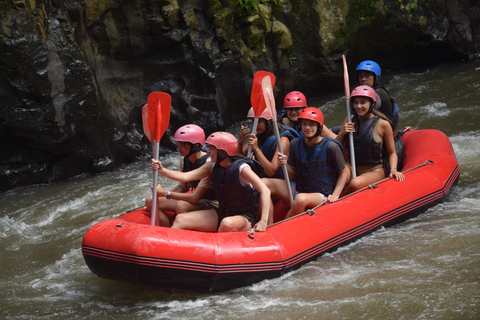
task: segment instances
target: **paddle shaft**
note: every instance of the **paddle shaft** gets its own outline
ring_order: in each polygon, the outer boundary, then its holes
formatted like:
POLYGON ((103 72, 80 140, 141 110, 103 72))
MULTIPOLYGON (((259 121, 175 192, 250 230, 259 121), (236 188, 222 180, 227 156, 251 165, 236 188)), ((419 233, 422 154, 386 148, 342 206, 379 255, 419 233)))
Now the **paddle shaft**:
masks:
MULTIPOLYGON (((287 187, 288 193, 289 194, 290 206, 294 205, 293 204, 293 195, 292 193, 290 181, 288 173, 288 169, 286 164, 282 164, 282 168, 284 172, 284 176, 287 187)), ((281 139, 278 128, 277 120, 274 118, 276 120, 273 120, 273 125, 276 137, 277 143, 278 148, 280 153, 283 154, 283 148, 281 143, 281 139)))
MULTIPOLYGON (((352 178, 356 178, 356 168, 355 157, 354 148, 353 133, 349 133, 348 135, 349 140, 349 144, 350 158, 352 170, 352 178)), ((347 117, 348 121, 351 121, 351 111, 350 113, 351 107, 351 103, 350 99, 346 99, 347 111, 347 117)))
MULTIPOLYGON (((347 112, 347 121, 350 122, 352 121, 351 116, 351 108, 350 93, 349 80, 347 64, 345 55, 342 55, 344 70, 344 77, 345 93, 347 112)), ((352 170, 352 178, 356 178, 356 168, 354 148, 353 133, 349 133, 349 148, 350 158, 352 170)))
MULTIPOLYGON (((259 118, 255 117, 254 120, 253 126, 252 129, 252 133, 255 134, 256 134, 259 118)), ((250 144, 248 148, 247 157, 250 158, 251 156, 252 151, 252 147, 250 144)))
MULTIPOLYGON (((158 175, 158 170, 154 170, 153 177, 153 182, 152 199, 151 220, 151 225, 154 226, 156 225, 157 209, 157 195, 158 175)), ((159 155, 159 149, 160 143, 159 141, 155 141, 154 154, 154 159, 158 161, 159 155)))

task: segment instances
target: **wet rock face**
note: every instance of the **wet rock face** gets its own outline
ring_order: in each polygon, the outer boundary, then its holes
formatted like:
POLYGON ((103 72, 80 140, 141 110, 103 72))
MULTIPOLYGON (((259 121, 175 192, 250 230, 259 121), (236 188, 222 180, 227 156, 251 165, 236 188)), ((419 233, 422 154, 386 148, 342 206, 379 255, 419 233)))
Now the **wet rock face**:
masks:
POLYGON ((394 0, 372 1, 345 0, 329 1, 258 0, 245 1, 243 6, 233 0, 90 1, 15 1, 0 3, 0 165, 0 190, 26 185, 59 181, 84 173, 96 173, 112 169, 151 150, 143 133, 141 110, 151 92, 162 91, 172 95, 171 125, 160 143, 166 150, 174 147, 173 132, 184 123, 195 123, 203 127, 208 134, 245 118, 249 106, 253 74, 259 70, 271 70, 277 77, 275 91, 279 111, 285 94, 293 90, 302 90, 309 98, 343 90, 341 54, 345 52, 352 65, 366 58, 379 60, 382 67, 394 70, 437 59, 474 58, 479 56, 480 12, 478 3, 472 0, 436 1, 402 1, 394 0))

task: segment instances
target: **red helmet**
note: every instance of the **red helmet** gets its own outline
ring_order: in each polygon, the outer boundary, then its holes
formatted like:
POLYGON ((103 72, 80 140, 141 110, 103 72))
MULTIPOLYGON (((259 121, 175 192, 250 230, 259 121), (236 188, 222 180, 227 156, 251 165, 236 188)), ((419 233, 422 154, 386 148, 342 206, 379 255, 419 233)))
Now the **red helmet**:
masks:
MULTIPOLYGON (((271 120, 272 118, 270 113, 267 108, 261 113, 262 114, 258 117, 268 120, 271 120)), ((255 118, 255 114, 253 108, 250 108, 247 115, 248 118, 255 118)))
POLYGON ((176 132, 174 136, 174 140, 184 142, 189 142, 193 144, 198 143, 202 145, 202 147, 205 143, 205 134, 203 129, 197 125, 193 124, 188 124, 179 128, 176 132))
POLYGON ((237 152, 238 146, 238 142, 234 135, 231 134, 227 132, 216 132, 214 133, 213 133, 207 138, 206 143, 207 143, 215 147, 219 150, 223 150, 226 151, 229 156, 234 156, 237 152))
POLYGON ((307 107, 307 104, 305 96, 300 92, 298 91, 292 91, 285 96, 284 101, 284 108, 292 108, 307 107))
POLYGON ((324 124, 324 116, 322 112, 316 108, 312 107, 308 107, 304 109, 303 109, 300 114, 299 113, 298 119, 307 119, 319 123, 322 128, 324 124))
POLYGON ((373 100, 373 105, 375 105, 377 101, 377 95, 374 89, 369 86, 363 85, 361 86, 359 86, 354 89, 353 90, 351 94, 351 100, 353 103, 353 98, 356 97, 367 97, 373 100))

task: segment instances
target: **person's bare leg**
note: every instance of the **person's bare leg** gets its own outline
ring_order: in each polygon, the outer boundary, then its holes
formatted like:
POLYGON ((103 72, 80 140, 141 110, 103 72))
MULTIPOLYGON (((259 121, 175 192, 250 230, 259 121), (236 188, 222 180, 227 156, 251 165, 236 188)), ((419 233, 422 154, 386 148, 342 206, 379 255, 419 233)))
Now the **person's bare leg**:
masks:
MULTIPOLYGON (((170 221, 168 217, 162 210, 174 212, 175 210, 176 200, 166 200, 168 199, 161 197, 163 198, 157 198, 157 214, 156 221, 155 221, 157 226, 168 227, 170 227, 170 221)), ((149 212, 151 212, 152 202, 152 197, 151 195, 146 198, 145 203, 146 207, 149 212)))
POLYGON ((294 216, 305 211, 308 208, 313 208, 322 203, 324 199, 323 195, 319 193, 300 193, 296 196, 291 208, 286 215, 286 219, 294 216))
POLYGON ((251 230, 252 226, 248 219, 243 216, 237 215, 233 216, 227 217, 222 220, 218 230, 218 232, 231 232, 246 231, 251 230))
POLYGON ((195 211, 188 212, 177 215, 173 223, 172 228, 175 229, 194 230, 208 232, 212 232, 217 231, 218 219, 218 215, 214 209, 205 210, 195 211))

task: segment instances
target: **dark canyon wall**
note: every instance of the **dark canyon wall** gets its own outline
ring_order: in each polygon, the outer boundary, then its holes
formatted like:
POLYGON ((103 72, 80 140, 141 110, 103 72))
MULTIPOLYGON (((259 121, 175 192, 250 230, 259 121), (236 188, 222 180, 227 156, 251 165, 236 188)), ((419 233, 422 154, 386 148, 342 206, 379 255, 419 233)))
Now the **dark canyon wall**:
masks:
POLYGON ((276 75, 275 95, 279 109, 285 93, 294 90, 303 91, 307 97, 315 97, 341 91, 343 83, 341 55, 346 54, 351 71, 360 60, 376 59, 385 70, 395 71, 435 62, 457 59, 473 60, 480 56, 480 8, 477 0, 307 0, 303 1, 285 0, 163 0, 157 1, 121 0, 53 1, 0 1, 0 190, 26 185, 59 181, 83 173, 98 173, 131 161, 149 149, 148 142, 143 136, 141 110, 150 92, 162 91, 172 95, 172 109, 170 126, 161 143, 166 149, 173 146, 171 135, 182 124, 195 123, 204 127, 207 134, 243 119, 250 105, 250 93, 254 72, 267 69, 276 75))

